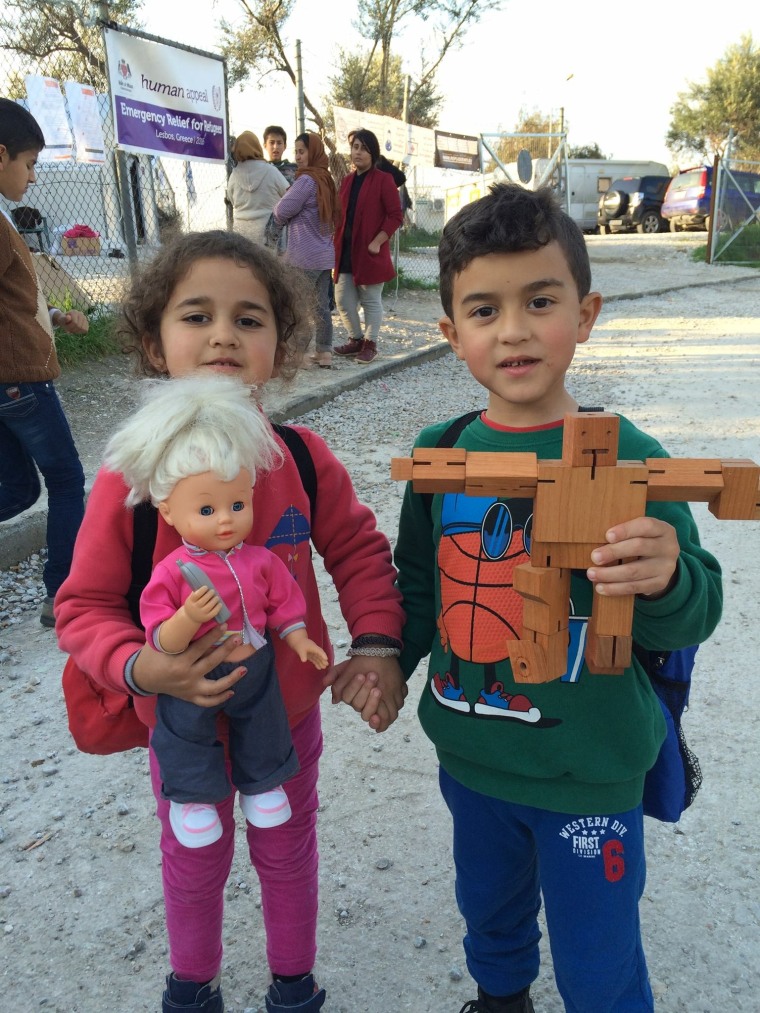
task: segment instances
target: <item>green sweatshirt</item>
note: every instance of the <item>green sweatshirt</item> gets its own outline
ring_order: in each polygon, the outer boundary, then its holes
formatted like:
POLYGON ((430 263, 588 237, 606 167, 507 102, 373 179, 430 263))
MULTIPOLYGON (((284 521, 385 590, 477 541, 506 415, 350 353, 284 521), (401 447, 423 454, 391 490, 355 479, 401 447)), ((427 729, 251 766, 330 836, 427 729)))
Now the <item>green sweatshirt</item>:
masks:
MULTIPOLYGON (((641 802, 645 772, 653 765, 666 731, 661 709, 647 676, 636 661, 622 676, 590 674, 582 659, 593 588, 582 571, 572 571, 569 667, 562 679, 543 684, 515 684, 504 643, 519 636, 523 603, 511 586, 513 567, 529 561, 532 502, 436 493, 432 501, 412 492, 411 483, 405 491, 395 558, 407 618, 401 664, 407 679, 424 656, 430 654, 426 687, 420 699, 419 715, 424 730, 436 747, 440 763, 450 775, 469 788, 500 799, 558 812, 595 814, 628 810, 641 802)), ((707 640, 720 619, 722 597, 718 562, 700 546, 697 529, 687 503, 648 503, 647 513, 674 525, 681 550, 676 585, 657 601, 635 600, 633 639, 646 649, 675 649, 707 640)), ((563 425, 526 432, 495 431, 479 418, 467 426, 455 444, 471 451, 534 452, 541 459, 561 459, 563 425)), ((669 456, 657 442, 620 417, 619 459, 632 460, 669 456)), ((414 446, 434 447, 451 423, 446 422, 424 429, 414 446)))

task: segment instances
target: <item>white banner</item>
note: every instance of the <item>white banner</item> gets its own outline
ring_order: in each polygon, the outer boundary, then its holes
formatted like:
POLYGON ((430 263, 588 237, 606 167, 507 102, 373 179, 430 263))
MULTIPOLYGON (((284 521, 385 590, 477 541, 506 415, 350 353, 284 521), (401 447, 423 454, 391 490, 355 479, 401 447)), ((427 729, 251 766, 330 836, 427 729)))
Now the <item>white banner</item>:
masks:
POLYGON ((337 148, 339 152, 348 153, 350 149, 347 136, 350 131, 362 128, 372 131, 378 138, 381 154, 392 161, 402 163, 406 166, 433 166, 435 159, 435 130, 416 126, 392 118, 333 105, 337 148))
POLYGON ((105 35, 117 144, 124 150, 201 161, 224 162, 227 156, 228 117, 225 102, 223 62, 210 54, 206 56, 107 29, 105 35))
POLYGON ((36 119, 45 138, 45 147, 38 156, 39 162, 59 162, 72 160, 74 156, 73 140, 66 112, 63 94, 58 81, 47 77, 31 75, 25 77, 25 81, 29 110, 36 119))
POLYGON ((78 163, 99 164, 105 163, 105 144, 96 92, 92 86, 67 80, 64 85, 66 99, 73 130, 76 147, 76 158, 78 163))

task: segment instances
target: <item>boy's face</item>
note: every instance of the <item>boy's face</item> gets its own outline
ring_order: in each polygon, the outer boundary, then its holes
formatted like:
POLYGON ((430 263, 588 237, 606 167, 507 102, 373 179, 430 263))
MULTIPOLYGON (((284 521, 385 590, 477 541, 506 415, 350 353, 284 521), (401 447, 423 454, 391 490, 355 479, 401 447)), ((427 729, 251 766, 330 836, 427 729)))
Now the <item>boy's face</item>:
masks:
POLYGON ((286 144, 283 136, 278 134, 269 134, 265 141, 264 146, 267 156, 270 161, 279 161, 282 159, 286 144))
POLYGON ((29 185, 36 181, 35 169, 40 149, 31 149, 20 152, 15 158, 11 157, 4 145, 0 145, 0 194, 10 201, 17 202, 22 199, 29 185))
POLYGON ((565 377, 578 343, 587 341, 601 306, 601 295, 592 292, 581 301, 562 248, 555 241, 536 251, 490 254, 476 258, 453 280, 453 319, 444 316, 439 326, 459 359, 464 360, 473 376, 490 392, 487 414, 492 421, 506 426, 526 428, 558 421, 578 406, 565 387, 565 377))

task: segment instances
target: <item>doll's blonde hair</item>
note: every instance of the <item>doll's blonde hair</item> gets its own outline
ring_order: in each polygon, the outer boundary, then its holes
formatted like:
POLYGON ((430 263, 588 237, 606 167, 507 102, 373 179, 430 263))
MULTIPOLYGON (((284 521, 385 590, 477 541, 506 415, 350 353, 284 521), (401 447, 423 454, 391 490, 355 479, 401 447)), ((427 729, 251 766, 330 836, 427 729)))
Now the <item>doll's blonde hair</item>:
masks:
POLYGON ((251 389, 234 378, 212 373, 181 378, 147 381, 142 407, 122 425, 106 446, 105 464, 108 469, 122 474, 130 490, 125 502, 129 508, 149 498, 156 505, 166 499, 181 479, 211 471, 222 481, 232 481, 243 467, 249 470, 254 481, 258 471, 268 471, 282 464, 283 455, 267 420, 253 399, 251 389))

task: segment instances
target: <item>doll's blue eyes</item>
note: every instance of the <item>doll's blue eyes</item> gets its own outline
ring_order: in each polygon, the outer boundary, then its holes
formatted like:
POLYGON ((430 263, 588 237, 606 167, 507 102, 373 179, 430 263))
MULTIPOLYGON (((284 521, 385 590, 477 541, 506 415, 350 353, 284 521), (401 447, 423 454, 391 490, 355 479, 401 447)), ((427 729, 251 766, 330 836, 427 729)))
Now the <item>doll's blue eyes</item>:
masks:
POLYGON ((232 506, 233 512, 241 512, 244 508, 244 503, 241 501, 236 501, 232 506))
POLYGON ((209 506, 202 506, 199 511, 201 516, 211 516, 214 512, 213 507, 209 506))

